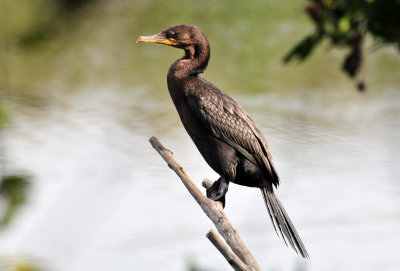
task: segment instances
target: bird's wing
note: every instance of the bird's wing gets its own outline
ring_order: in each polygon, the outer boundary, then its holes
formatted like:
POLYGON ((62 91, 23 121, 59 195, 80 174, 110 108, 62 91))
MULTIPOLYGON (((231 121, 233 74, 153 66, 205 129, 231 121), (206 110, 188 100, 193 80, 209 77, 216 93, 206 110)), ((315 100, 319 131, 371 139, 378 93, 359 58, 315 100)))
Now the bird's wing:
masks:
POLYGON ((276 187, 279 183, 279 178, 272 162, 272 157, 266 140, 251 118, 242 108, 238 103, 214 86, 207 82, 209 86, 199 91, 190 91, 186 92, 189 106, 196 114, 206 128, 214 135, 234 148, 254 164, 263 169, 271 176, 272 182, 276 187))

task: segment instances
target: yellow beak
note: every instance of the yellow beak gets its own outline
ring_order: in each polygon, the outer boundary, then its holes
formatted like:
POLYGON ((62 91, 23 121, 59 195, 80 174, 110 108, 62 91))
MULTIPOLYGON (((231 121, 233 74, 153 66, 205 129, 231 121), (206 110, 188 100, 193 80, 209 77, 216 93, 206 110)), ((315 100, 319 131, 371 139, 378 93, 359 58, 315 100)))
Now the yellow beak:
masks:
POLYGON ((161 44, 170 45, 174 44, 176 40, 172 38, 168 39, 163 36, 160 34, 155 34, 157 35, 149 36, 141 36, 137 38, 136 43, 141 42, 157 43, 161 44))

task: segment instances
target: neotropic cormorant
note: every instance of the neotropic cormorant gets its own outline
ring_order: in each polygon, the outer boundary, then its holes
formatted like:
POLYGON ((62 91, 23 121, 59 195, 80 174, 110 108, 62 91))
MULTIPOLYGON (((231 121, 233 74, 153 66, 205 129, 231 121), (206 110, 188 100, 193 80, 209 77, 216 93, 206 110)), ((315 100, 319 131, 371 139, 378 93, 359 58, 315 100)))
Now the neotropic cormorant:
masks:
POLYGON ((210 167, 221 176, 207 191, 207 196, 214 200, 219 200, 224 202, 229 183, 231 182, 241 185, 260 188, 267 208, 275 230, 281 234, 285 243, 289 242, 292 248, 302 256, 308 259, 308 254, 294 226, 282 205, 273 192, 273 186, 277 187, 280 181, 272 161, 272 157, 266 139, 249 116, 239 104, 215 86, 198 75, 206 69, 210 56, 210 49, 209 42, 200 28, 190 25, 174 25, 153 36, 140 36, 136 42, 147 42, 164 44, 185 50, 185 55, 173 63, 169 69, 167 77, 168 89, 185 129, 210 167))

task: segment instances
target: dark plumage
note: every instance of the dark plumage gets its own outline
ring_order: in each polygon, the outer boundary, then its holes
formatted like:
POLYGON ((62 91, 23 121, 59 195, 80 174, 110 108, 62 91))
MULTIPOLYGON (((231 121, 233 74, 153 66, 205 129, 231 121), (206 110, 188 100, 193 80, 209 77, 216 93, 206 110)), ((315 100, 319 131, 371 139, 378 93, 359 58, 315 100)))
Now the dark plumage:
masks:
POLYGON ((166 29, 153 36, 140 36, 136 42, 150 42, 164 44, 185 50, 185 55, 173 63, 169 69, 167 79, 169 91, 185 129, 210 167, 221 176, 207 191, 207 195, 210 199, 225 201, 225 195, 228 189, 229 181, 241 185, 260 188, 275 230, 280 232, 285 242, 289 242, 293 249, 304 257, 308 257, 308 254, 290 219, 279 200, 274 196, 273 187, 279 186, 279 177, 273 164, 267 141, 248 114, 244 111, 240 105, 215 86, 198 75, 206 69, 210 56, 210 48, 209 43, 202 30, 197 27, 189 25, 177 25, 166 29))

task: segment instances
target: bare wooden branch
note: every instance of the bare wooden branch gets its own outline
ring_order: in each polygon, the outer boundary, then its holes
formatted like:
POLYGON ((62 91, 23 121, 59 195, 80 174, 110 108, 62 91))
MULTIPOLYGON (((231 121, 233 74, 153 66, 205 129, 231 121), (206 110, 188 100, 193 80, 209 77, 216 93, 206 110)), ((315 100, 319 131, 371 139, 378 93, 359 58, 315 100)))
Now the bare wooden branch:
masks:
POLYGON ((183 168, 176 161, 172 154, 172 152, 166 149, 155 137, 151 137, 150 142, 152 145, 167 163, 170 168, 178 175, 187 189, 206 214, 214 224, 219 232, 232 250, 239 258, 243 263, 247 265, 247 270, 259 270, 257 262, 242 240, 237 232, 234 228, 221 208, 216 202, 207 198, 197 187, 183 168))
POLYGON ((244 271, 249 270, 249 267, 242 262, 239 258, 230 248, 218 235, 213 228, 207 233, 207 237, 211 242, 220 252, 225 258, 229 264, 233 267, 234 270, 240 271, 244 271))

